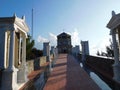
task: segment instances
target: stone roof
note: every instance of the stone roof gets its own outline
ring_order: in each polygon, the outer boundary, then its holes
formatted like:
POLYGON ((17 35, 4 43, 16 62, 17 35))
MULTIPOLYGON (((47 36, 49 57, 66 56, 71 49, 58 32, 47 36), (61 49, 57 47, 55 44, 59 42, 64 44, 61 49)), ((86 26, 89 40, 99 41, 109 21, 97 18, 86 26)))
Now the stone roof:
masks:
POLYGON ((60 34, 56 37, 60 37, 65 36, 71 37, 72 36, 64 32, 60 34))
POLYGON ((111 18, 107 25, 107 28, 112 29, 113 29, 117 28, 120 24, 120 13, 118 14, 114 14, 111 18))
POLYGON ((20 28, 18 29, 25 31, 23 32, 28 32, 29 30, 29 29, 25 21, 25 17, 23 16, 22 18, 18 18, 15 14, 13 17, 0 17, 0 27, 3 27, 13 25, 15 29, 16 26, 20 28))

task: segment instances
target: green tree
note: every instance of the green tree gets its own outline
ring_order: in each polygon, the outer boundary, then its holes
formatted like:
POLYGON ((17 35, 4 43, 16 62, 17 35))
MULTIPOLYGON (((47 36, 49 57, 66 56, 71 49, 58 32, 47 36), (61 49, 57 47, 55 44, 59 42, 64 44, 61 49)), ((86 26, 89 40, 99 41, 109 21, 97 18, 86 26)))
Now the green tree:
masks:
POLYGON ((106 56, 108 57, 112 57, 113 59, 114 55, 113 46, 112 48, 113 44, 110 38, 109 42, 110 40, 110 45, 108 46, 106 46, 106 56))
POLYGON ((99 51, 97 51, 97 55, 101 56, 112 57, 113 58, 114 57, 114 53, 113 48, 112 49, 113 44, 110 38, 109 42, 110 40, 110 45, 108 46, 106 46, 106 52, 103 52, 102 50, 102 52, 98 54, 99 51))
POLYGON ((39 50, 35 48, 32 49, 32 53, 33 53, 35 57, 39 57, 43 56, 43 51, 41 50, 39 50))
POLYGON ((99 56, 100 56, 100 52, 98 50, 96 54, 99 56))
POLYGON ((110 46, 106 46, 106 53, 107 51, 106 56, 109 57, 114 57, 114 53, 112 48, 110 46))
POLYGON ((30 35, 28 35, 28 38, 26 40, 26 57, 27 61, 29 58, 30 60, 32 56, 34 56, 32 52, 32 50, 34 46, 35 43, 34 40, 33 41, 30 35))

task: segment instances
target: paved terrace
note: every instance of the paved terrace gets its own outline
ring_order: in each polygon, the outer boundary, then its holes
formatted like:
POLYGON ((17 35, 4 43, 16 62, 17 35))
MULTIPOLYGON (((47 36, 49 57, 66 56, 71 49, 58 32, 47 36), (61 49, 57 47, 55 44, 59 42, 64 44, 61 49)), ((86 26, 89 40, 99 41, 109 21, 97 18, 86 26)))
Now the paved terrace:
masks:
POLYGON ((74 57, 70 55, 64 54, 60 54, 58 57, 58 61, 57 59, 56 64, 44 88, 44 90, 101 90, 97 85, 88 75, 80 66, 76 61, 74 57))

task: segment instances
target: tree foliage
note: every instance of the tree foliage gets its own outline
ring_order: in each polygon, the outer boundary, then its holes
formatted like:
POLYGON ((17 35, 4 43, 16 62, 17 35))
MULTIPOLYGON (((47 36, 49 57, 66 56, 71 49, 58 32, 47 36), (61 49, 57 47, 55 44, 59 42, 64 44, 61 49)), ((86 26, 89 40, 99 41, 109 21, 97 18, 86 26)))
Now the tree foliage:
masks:
POLYGON ((30 35, 28 35, 28 38, 26 40, 26 59, 31 59, 32 51, 32 49, 35 43, 34 40, 32 40, 30 35))
POLYGON ((36 58, 37 57, 43 56, 43 51, 41 50, 39 50, 35 48, 34 49, 33 47, 32 52, 36 58))
POLYGON ((106 56, 109 57, 114 57, 114 53, 112 47, 108 46, 106 46, 106 53, 107 51, 106 56))
POLYGON ((100 52, 98 50, 96 54, 99 56, 100 56, 100 52))
POLYGON ((113 58, 114 57, 114 53, 113 48, 112 49, 113 44, 111 40, 108 41, 110 41, 110 45, 108 46, 106 46, 106 52, 101 51, 101 54, 98 50, 96 54, 99 56, 101 56, 112 57, 113 58))
POLYGON ((34 43, 35 45, 34 39, 33 41, 30 35, 28 35, 28 38, 26 40, 26 58, 27 60, 34 59, 37 57, 39 57, 43 55, 43 51, 41 50, 37 50, 39 49, 34 48, 34 43))

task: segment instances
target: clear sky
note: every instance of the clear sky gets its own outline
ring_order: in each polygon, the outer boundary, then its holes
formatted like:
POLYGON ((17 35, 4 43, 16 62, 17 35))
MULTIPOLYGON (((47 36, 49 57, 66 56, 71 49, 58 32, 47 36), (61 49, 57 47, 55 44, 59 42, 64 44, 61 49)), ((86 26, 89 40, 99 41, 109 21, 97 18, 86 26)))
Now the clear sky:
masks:
POLYGON ((98 51, 96 50, 104 50, 106 45, 108 45, 109 39, 109 32, 110 30, 106 28, 106 26, 109 21, 111 17, 111 12, 113 9, 116 13, 120 13, 120 0, 1 0, 0 3, 0 17, 8 17, 13 16, 13 15, 15 12, 18 17, 22 17, 24 14, 26 17, 26 21, 30 29, 30 32, 29 32, 31 35, 31 15, 32 7, 34 10, 34 27, 33 40, 34 38, 36 43, 35 47, 39 48, 37 49, 42 49, 43 44, 41 44, 45 41, 50 41, 51 43, 51 45, 56 45, 56 35, 57 35, 64 31, 72 35, 72 42, 73 46, 76 45, 80 45, 80 41, 83 40, 89 40, 90 53, 93 54, 94 54, 98 51))

